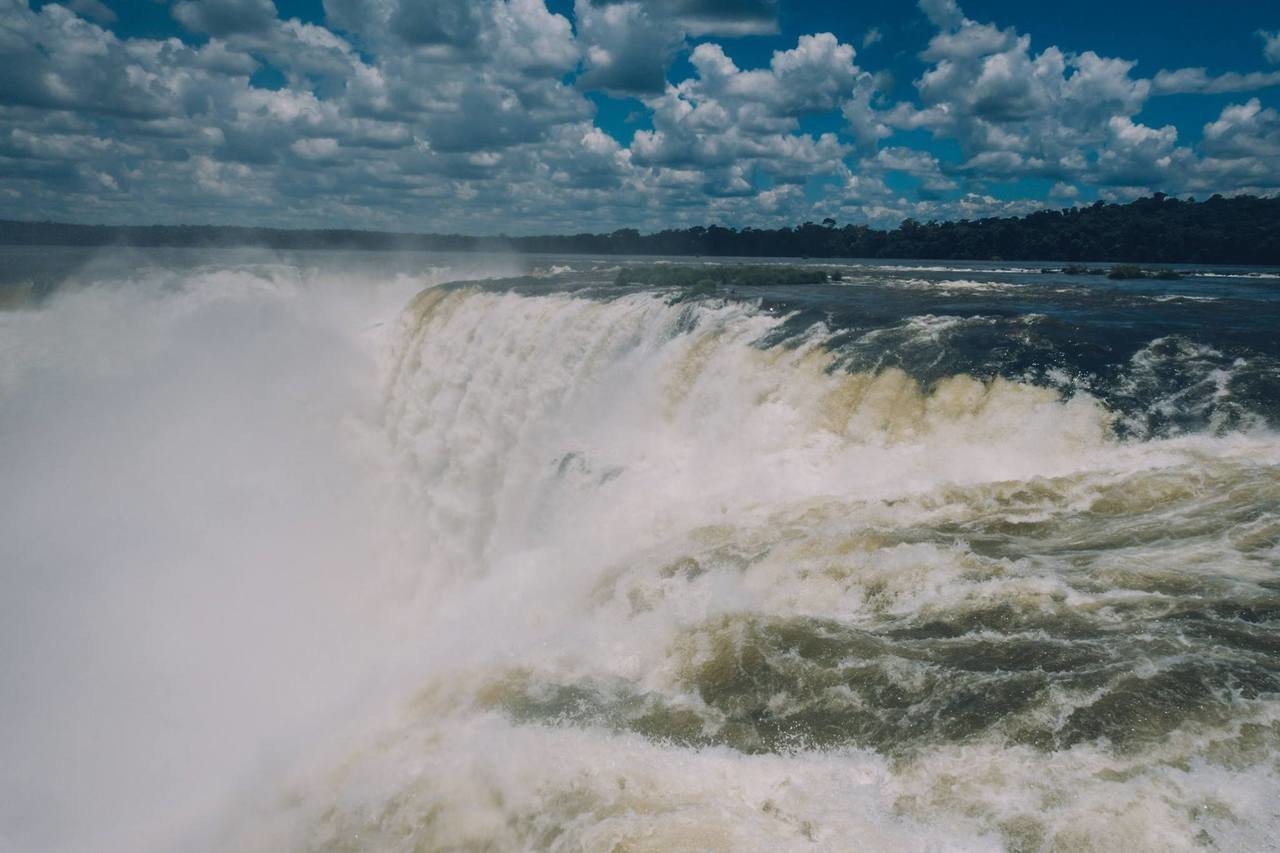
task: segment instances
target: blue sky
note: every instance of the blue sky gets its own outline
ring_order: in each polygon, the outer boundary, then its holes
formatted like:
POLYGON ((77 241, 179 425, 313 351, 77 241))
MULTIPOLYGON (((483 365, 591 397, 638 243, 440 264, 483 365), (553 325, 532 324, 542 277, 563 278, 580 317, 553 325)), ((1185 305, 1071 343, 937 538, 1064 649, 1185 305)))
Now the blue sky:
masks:
POLYGON ((846 3, 749 0, 0 0, 0 216, 100 222, 179 222, 507 233, 682 227, 693 224, 773 225, 823 219, 891 226, 902 220, 1004 215, 1149 194, 1277 193, 1280 186, 1280 5, 1247 1, 1018 3, 1011 0, 868 0, 846 3))

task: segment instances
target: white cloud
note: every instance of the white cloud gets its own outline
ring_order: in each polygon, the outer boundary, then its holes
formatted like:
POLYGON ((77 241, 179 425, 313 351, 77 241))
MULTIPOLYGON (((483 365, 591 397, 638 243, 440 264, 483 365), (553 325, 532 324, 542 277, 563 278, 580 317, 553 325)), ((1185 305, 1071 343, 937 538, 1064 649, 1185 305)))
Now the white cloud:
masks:
POLYGON ((792 126, 791 119, 804 114, 834 110, 851 91, 861 72, 854 63, 854 49, 827 33, 800 37, 794 49, 774 52, 768 69, 740 70, 718 44, 704 43, 695 48, 690 58, 698 76, 682 83, 669 92, 689 103, 701 105, 707 113, 729 110, 735 125, 771 129, 792 126))
POLYGON ((1209 155, 1220 158, 1280 158, 1280 114, 1275 109, 1263 108, 1258 98, 1251 98, 1247 103, 1238 105, 1229 105, 1223 109, 1218 119, 1205 125, 1203 148, 1209 155))
POLYGON ((934 26, 941 30, 946 30, 958 27, 965 19, 958 7, 956 0, 920 0, 919 5, 934 26))
POLYGON ((172 9, 173 17, 190 31, 217 36, 266 31, 277 19, 277 12, 272 0, 181 0, 172 9))
POLYGON ((107 25, 114 24, 118 20, 115 12, 98 0, 71 0, 65 5, 73 11, 100 24, 107 25))
POLYGON ((303 138, 295 140, 289 147, 294 154, 306 160, 317 162, 334 162, 338 158, 340 146, 337 139, 326 137, 318 138, 303 138))
MULTIPOLYGON (((965 158, 959 169, 972 179, 1010 180, 1026 176, 1048 177, 1060 182, 1088 180, 1110 181, 1135 170, 1131 159, 1138 156, 1126 134, 1152 93, 1152 82, 1133 77, 1134 61, 1100 56, 1091 50, 1071 54, 1051 45, 1035 52, 1030 37, 1015 30, 970 20, 952 0, 921 0, 920 5, 938 30, 920 56, 929 66, 915 82, 920 104, 903 103, 875 114, 881 123, 904 130, 927 128, 937 137, 956 139, 965 158)), ((1182 163, 1186 156, 1164 151, 1171 165, 1182 163)))
POLYGON ((637 132, 631 147, 635 161, 643 165, 722 167, 748 162, 755 168, 789 180, 834 169, 847 150, 834 134, 810 135, 796 133, 798 116, 837 109, 861 72, 853 63, 854 50, 828 34, 801 37, 794 49, 774 53, 768 69, 740 70, 717 44, 701 43, 689 58, 698 75, 669 88, 662 96, 645 101, 653 111, 654 130, 637 132))
POLYGON ((777 0, 576 0, 574 8, 578 32, 584 55, 584 72, 578 82, 581 87, 625 95, 648 95, 662 92, 666 84, 666 72, 677 52, 684 47, 688 36, 717 35, 743 36, 777 32, 777 0))
POLYGON ((1075 185, 1060 181, 1055 183, 1050 190, 1050 196, 1054 198, 1069 200, 1079 199, 1080 191, 1075 185))
POLYGON ((1160 70, 1152 80, 1153 94, 1200 93, 1209 94, 1247 92, 1276 86, 1280 86, 1280 71, 1267 73, 1263 72, 1240 73, 1230 72, 1215 76, 1208 75, 1206 68, 1182 68, 1176 71, 1160 70))
POLYGON ((1269 62, 1276 63, 1280 63, 1280 31, 1274 32, 1268 32, 1260 29, 1257 34, 1264 40, 1264 55, 1269 62))
POLYGON ((737 36, 770 34, 777 31, 778 0, 669 0, 664 4, 659 0, 658 5, 665 5, 681 24, 693 35, 714 35, 737 36))
POLYGON ((585 46, 584 61, 585 69, 578 82, 584 88, 599 89, 622 94, 650 94, 662 92, 666 84, 666 71, 677 50, 683 43, 683 32, 674 20, 652 14, 650 8, 638 1, 597 5, 585 0, 577 0, 575 12, 580 40, 585 46))
POLYGON ((864 73, 859 75, 849 96, 844 102, 841 108, 848 132, 852 135, 860 148, 873 150, 880 141, 892 135, 892 131, 886 123, 886 118, 875 109, 872 103, 876 96, 877 82, 871 75, 864 73))
POLYGON ((489 10, 486 4, 474 3, 469 0, 419 0, 419 2, 401 2, 389 18, 389 24, 396 35, 408 44, 413 45, 467 48, 477 43, 487 23, 486 14, 489 10))
POLYGON ((1055 159, 1061 147, 1076 147, 1099 138, 1098 128, 1112 115, 1136 115, 1149 95, 1150 83, 1130 77, 1134 62, 1101 57, 1090 51, 1068 55, 1053 45, 1034 55, 1029 37, 963 18, 932 38, 921 58, 932 64, 916 82, 923 106, 919 108, 901 107, 889 116, 890 123, 903 127, 925 127, 960 139, 973 154, 1002 149, 1041 155, 1042 159, 1055 159))
MULTIPOLYGON (((993 185, 1034 175, 1053 183, 1050 198, 1068 200, 1101 191, 1121 198, 1152 190, 1201 193, 1275 187, 1280 181, 1280 119, 1265 96, 1227 107, 1197 135, 1144 119, 1144 106, 1156 94, 1248 92, 1275 84, 1280 72, 1209 73, 1199 68, 1162 71, 1150 80, 1136 77, 1134 61, 1040 44, 1015 29, 969 20, 954 0, 922 0, 920 6, 935 28, 920 54, 925 64, 907 101, 894 104, 889 73, 860 67, 854 47, 829 33, 806 34, 758 68, 742 61, 738 45, 712 37, 775 31, 779 9, 773 0, 577 0, 572 17, 551 13, 543 0, 325 0, 323 23, 281 19, 271 0, 178 0, 174 38, 120 38, 98 0, 70 0, 34 9, 24 0, 0 2, 0 215, 183 221, 272 221, 284 224, 344 224, 458 231, 611 229, 721 223, 764 225, 824 218, 895 224, 903 218, 1008 215, 1039 205, 1044 199, 1000 199, 993 185), (610 136, 585 91, 639 96, 634 135, 610 136), (252 75, 267 65, 284 76, 280 89, 258 88, 252 75), (688 79, 672 79, 673 59, 688 50, 688 79), (948 146, 922 146, 907 130, 928 130, 948 146)), ((874 27, 860 41, 877 44, 874 27)))
POLYGON ((542 0, 511 0, 494 6, 493 20, 495 49, 507 63, 525 73, 557 75, 570 71, 577 65, 580 55, 579 46, 575 43, 571 23, 563 16, 549 12, 542 0))
POLYGON ((935 156, 926 152, 904 147, 891 147, 879 150, 873 158, 864 159, 861 164, 863 173, 901 172, 920 180, 918 191, 922 198, 934 199, 959 187, 954 180, 943 173, 940 162, 935 156))
POLYGON ((1094 180, 1101 183, 1118 186, 1169 186, 1181 180, 1182 171, 1188 164, 1192 154, 1186 149, 1177 147, 1177 129, 1170 125, 1159 128, 1152 128, 1124 116, 1114 116, 1108 121, 1108 137, 1099 151, 1094 180))

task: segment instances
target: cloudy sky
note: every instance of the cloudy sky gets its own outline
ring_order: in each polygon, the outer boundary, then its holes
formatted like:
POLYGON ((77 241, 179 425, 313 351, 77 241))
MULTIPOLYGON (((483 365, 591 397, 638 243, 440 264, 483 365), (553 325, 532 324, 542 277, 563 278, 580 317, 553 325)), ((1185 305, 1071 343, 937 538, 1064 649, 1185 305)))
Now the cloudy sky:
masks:
POLYGON ((1280 192, 1280 3, 1251 0, 1085 0, 1056 3, 989 0, 429 0, 0 0, 0 217, 114 223, 221 223, 519 234, 708 224, 769 225, 823 219, 894 226, 902 219, 974 217, 1135 197, 1156 190, 1182 195, 1280 192))

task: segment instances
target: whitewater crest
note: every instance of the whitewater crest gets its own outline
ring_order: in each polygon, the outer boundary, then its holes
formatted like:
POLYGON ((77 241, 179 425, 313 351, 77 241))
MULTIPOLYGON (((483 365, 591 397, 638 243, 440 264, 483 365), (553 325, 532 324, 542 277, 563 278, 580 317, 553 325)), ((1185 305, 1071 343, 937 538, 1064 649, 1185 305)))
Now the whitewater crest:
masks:
MULTIPOLYGON (((787 331, 788 316, 747 300, 683 300, 636 290, 601 298, 449 285, 424 290, 403 313, 385 356, 380 422, 397 487, 413 521, 405 549, 419 556, 411 584, 401 590, 416 614, 414 689, 384 718, 314 760, 234 835, 240 849, 736 849, 1141 850, 1260 849, 1276 838, 1280 722, 1276 563, 1280 558, 1280 441, 1264 429, 1140 440, 1118 438, 1116 414, 1098 398, 1004 378, 957 373, 923 381, 898 368, 848 372, 836 331, 819 322, 787 331)), ((936 335, 946 317, 901 323, 894 335, 936 335)))
MULTIPOLYGON (((949 377, 927 388, 898 368, 857 374, 835 369, 837 355, 824 347, 831 333, 820 324, 778 346, 766 345, 786 318, 756 310, 751 303, 678 303, 645 292, 601 300, 445 288, 426 291, 407 311, 390 372, 385 423, 415 487, 430 487, 426 510, 442 532, 466 530, 473 558, 494 558, 537 541, 539 528, 558 541, 570 516, 586 528, 583 511, 610 515, 607 538, 628 542, 666 524, 685 525, 822 495, 890 497, 942 483, 1052 475, 1090 465, 1089 453, 1106 450, 1110 413, 1086 394, 1063 403, 1055 391, 998 378, 984 382, 964 374, 949 377)), ((917 332, 930 335, 933 325, 920 322, 917 332)))

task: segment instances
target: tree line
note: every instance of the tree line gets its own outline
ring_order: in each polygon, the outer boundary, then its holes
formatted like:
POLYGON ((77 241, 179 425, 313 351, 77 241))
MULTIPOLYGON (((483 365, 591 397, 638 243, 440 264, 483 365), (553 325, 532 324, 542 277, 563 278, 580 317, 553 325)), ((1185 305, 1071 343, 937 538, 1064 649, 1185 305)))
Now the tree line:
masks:
POLYGON ((907 219, 890 231, 862 225, 840 225, 833 219, 774 229, 701 226, 643 234, 635 229, 619 229, 610 233, 511 237, 485 237, 339 229, 300 230, 227 226, 111 226, 0 220, 0 244, 165 247, 261 247, 284 250, 318 249, 469 251, 516 251, 533 253, 848 258, 1257 264, 1280 264, 1280 197, 1214 196, 1204 201, 1180 200, 1160 193, 1125 204, 1096 203, 1082 207, 1043 210, 1025 216, 937 222, 907 219))

